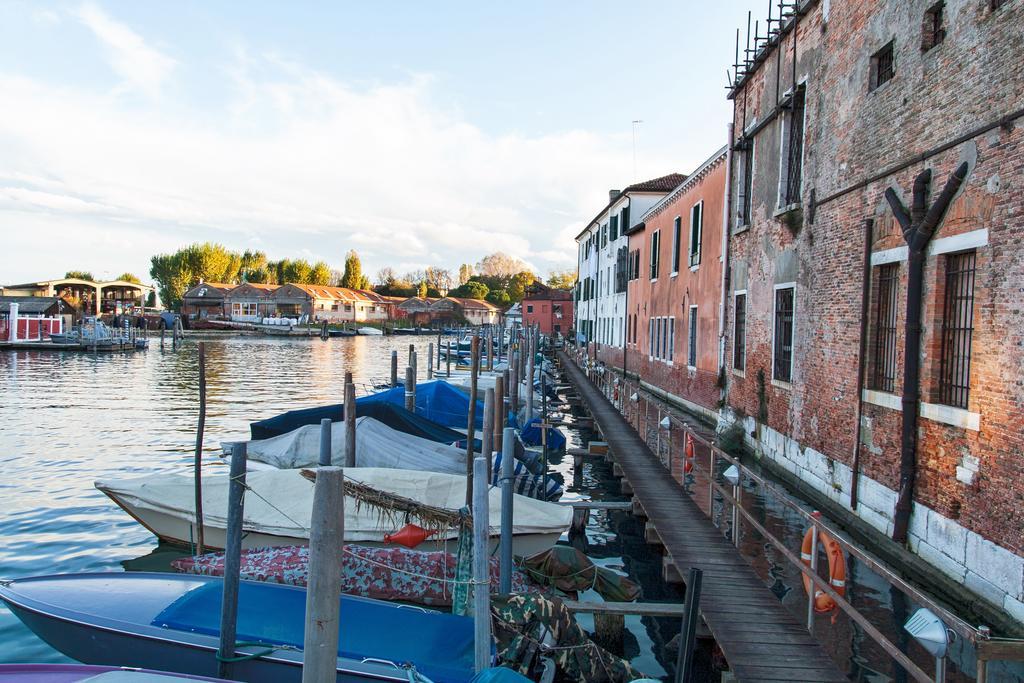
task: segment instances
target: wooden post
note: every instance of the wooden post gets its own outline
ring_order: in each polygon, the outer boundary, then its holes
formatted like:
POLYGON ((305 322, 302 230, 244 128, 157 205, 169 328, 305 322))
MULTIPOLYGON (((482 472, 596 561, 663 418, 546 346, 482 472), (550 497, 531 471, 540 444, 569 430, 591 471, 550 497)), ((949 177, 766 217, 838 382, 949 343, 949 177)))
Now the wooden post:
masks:
POLYGON ((399 386, 398 379, 398 351, 393 349, 391 359, 391 386, 395 387, 399 386))
POLYGON ((247 455, 245 442, 233 443, 231 462, 224 567, 224 575, 220 630, 220 640, 218 654, 218 677, 226 678, 228 674, 228 663, 222 660, 235 656, 238 597, 240 578, 240 556, 243 531, 243 510, 247 455))
POLYGON ((345 467, 356 467, 356 420, 357 408, 355 396, 355 387, 353 382, 349 381, 345 386, 344 416, 346 429, 345 438, 345 467))
POLYGON ((503 435, 503 441, 501 467, 501 528, 499 561, 500 565, 500 593, 507 595, 511 592, 513 508, 514 502, 512 486, 512 480, 514 469, 514 450, 515 430, 511 427, 505 427, 503 435))
MULTIPOLYGON (((476 457, 473 462, 474 478, 472 502, 474 551, 473 556, 473 608, 475 632, 475 669, 478 673, 489 667, 491 651, 490 578, 489 555, 489 513, 488 484, 486 480, 487 464, 484 457, 476 457)), ((333 581, 338 584, 336 576, 333 581)))
POLYGON ((413 343, 410 343, 408 347, 408 367, 414 367, 415 346, 413 343))
POLYGON ((429 349, 427 359, 427 380, 433 380, 434 356, 434 343, 430 342, 428 346, 429 349))
POLYGON ((468 416, 466 461, 467 459, 467 479, 466 504, 470 505, 472 501, 474 466, 475 421, 476 413, 478 367, 479 361, 479 337, 473 336, 471 344, 470 390, 468 416))
POLYGON ((405 394, 405 409, 411 412, 415 412, 415 379, 413 367, 406 367, 405 394))
POLYGON ((534 353, 532 347, 532 340, 527 342, 527 352, 529 356, 526 363, 526 423, 528 424, 533 417, 534 413, 534 403, 533 380, 535 368, 534 367, 534 353))
POLYGON ((495 393, 493 388, 487 388, 484 392, 484 410, 481 439, 482 443, 482 447, 481 451, 487 460, 487 482, 489 486, 492 481, 493 447, 493 434, 495 393))
POLYGON ((330 466, 332 459, 332 422, 330 418, 322 418, 321 424, 318 465, 320 467, 330 466))
POLYGON ((446 347, 447 351, 446 356, 446 377, 451 377, 451 341, 447 339, 446 343, 446 347))
POLYGON ((504 403, 505 399, 504 394, 504 381, 503 376, 499 374, 495 379, 494 397, 493 406, 493 440, 492 438, 493 449, 497 452, 502 451, 502 440, 504 425, 505 414, 504 403))
POLYGON ((437 350, 436 367, 440 370, 441 360, 441 347, 442 335, 442 331, 439 327, 438 332, 436 352, 437 350))
POLYGON ((487 365, 488 371, 493 371, 494 367, 494 357, 493 334, 493 330, 488 330, 487 337, 487 365))
POLYGON ((510 381, 508 387, 508 392, 510 401, 510 405, 512 412, 518 415, 519 382, 520 378, 518 370, 518 351, 512 353, 510 367, 510 381))
POLYGON ((199 416, 196 439, 194 461, 194 475, 196 526, 196 555, 203 555, 205 546, 204 541, 204 521, 202 491, 202 454, 206 413, 206 385, 205 362, 205 342, 198 342, 199 397, 199 416))
POLYGON ((702 578, 702 570, 695 568, 691 568, 686 586, 686 603, 677 664, 676 683, 684 683, 691 680, 690 672, 693 665, 693 652, 698 626, 699 606, 702 578))
POLYGON ((410 356, 410 367, 412 368, 413 374, 414 382, 418 380, 418 357, 416 351, 412 349, 410 356))
POLYGON ((164 348, 166 327, 165 326, 160 328, 160 346, 162 350, 163 346, 164 348))
POLYGON ((309 570, 306 600, 302 679, 303 683, 322 683, 336 679, 340 618, 340 601, 344 528, 344 469, 337 467, 324 467, 317 471, 312 510, 309 549, 309 570))

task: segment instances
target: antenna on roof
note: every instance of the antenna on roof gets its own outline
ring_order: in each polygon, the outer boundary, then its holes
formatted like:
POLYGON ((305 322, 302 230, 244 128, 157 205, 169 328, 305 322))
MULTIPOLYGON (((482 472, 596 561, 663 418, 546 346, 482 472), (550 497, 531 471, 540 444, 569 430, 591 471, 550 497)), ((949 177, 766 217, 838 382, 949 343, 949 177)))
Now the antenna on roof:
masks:
POLYGON ((637 128, 638 125, 643 123, 643 120, 633 120, 632 123, 633 155, 633 181, 637 183, 636 152, 637 128))

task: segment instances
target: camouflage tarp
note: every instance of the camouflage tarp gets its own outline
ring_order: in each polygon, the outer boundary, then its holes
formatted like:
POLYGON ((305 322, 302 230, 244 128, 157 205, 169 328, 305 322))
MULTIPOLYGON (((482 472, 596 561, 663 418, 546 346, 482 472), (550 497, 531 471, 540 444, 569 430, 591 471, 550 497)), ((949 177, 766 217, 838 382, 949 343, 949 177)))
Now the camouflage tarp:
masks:
POLYGON ((552 658, 562 676, 580 683, 622 683, 645 677, 627 662, 609 653, 592 642, 583 628, 579 626, 561 600, 534 595, 513 595, 503 602, 496 598, 492 603, 492 613, 499 663, 529 676, 538 664, 538 657, 552 658))
POLYGON ((555 545, 550 549, 523 559, 521 567, 530 579, 539 584, 550 586, 567 593, 574 593, 593 588, 607 601, 622 602, 630 602, 640 598, 640 589, 639 585, 607 568, 598 567, 583 553, 574 547, 563 545, 555 545))

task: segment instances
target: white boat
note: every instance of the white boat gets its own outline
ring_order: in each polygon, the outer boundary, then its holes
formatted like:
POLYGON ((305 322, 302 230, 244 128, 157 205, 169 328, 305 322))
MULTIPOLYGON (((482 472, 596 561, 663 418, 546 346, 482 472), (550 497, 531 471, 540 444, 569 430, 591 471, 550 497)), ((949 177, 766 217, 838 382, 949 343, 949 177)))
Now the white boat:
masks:
POLYGON ((357 334, 367 336, 380 336, 384 334, 380 329, 372 327, 361 327, 357 329, 357 334))
MULTIPOLYGON (((314 485, 296 469, 253 471, 247 474, 242 546, 248 548, 308 544, 314 485)), ((168 542, 187 545, 196 542, 194 481, 191 476, 154 474, 142 478, 98 482, 94 485, 157 537, 168 542)), ((360 482, 372 488, 446 509, 457 510, 465 505, 466 476, 382 468, 345 468, 346 479, 360 482)), ((515 494, 513 528, 513 553, 526 556, 549 549, 569 527, 572 517, 571 508, 515 494)), ((384 536, 401 529, 407 522, 417 524, 416 515, 390 515, 378 509, 345 497, 345 541, 373 546, 385 545, 384 536)), ((204 542, 209 549, 221 549, 225 546, 227 520, 229 476, 216 476, 203 479, 204 542)), ((453 550, 458 530, 450 529, 432 536, 418 546, 417 551, 453 550)), ((489 490, 491 545, 496 548, 500 527, 501 494, 497 486, 489 490)))

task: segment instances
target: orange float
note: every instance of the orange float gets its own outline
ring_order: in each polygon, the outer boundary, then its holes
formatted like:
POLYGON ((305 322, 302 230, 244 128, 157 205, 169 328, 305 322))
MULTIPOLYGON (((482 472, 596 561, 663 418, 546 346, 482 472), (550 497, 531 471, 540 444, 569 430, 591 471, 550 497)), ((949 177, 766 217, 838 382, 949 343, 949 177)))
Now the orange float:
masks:
MULTIPOLYGON (((847 570, 844 555, 840 545, 835 539, 823 531, 819 531, 818 539, 820 547, 824 548, 828 560, 829 574, 829 582, 832 588, 841 596, 845 596, 847 570)), ((824 592, 813 587, 810 578, 804 573, 802 577, 805 593, 810 597, 813 593, 814 612, 825 613, 835 610, 837 606, 833 598, 824 592)), ((805 566, 811 567, 814 526, 812 525, 804 535, 801 551, 801 560, 805 566)), ((812 515, 816 518, 820 518, 820 512, 815 511, 812 515)))
POLYGON ((686 432, 686 439, 685 450, 686 458, 691 459, 695 457, 694 442, 691 432, 686 432))
POLYGON ((428 531, 417 525, 411 523, 406 525, 399 530, 392 534, 384 534, 384 543, 396 543, 414 549, 435 532, 428 531))

